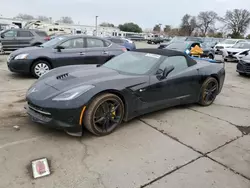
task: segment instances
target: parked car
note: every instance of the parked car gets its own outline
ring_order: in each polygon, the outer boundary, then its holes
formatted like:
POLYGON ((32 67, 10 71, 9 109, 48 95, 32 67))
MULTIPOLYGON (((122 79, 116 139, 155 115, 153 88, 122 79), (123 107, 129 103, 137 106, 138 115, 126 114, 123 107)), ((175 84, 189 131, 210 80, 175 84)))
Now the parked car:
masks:
POLYGON ((191 49, 197 45, 202 48, 203 52, 204 53, 200 56, 202 57, 211 58, 209 59, 214 59, 215 56, 214 51, 213 49, 206 46, 205 47, 205 43, 202 47, 202 44, 198 42, 189 41, 186 41, 182 42, 174 42, 170 44, 166 47, 164 48, 166 49, 175 50, 183 52, 188 54, 189 56, 190 54, 191 49))
POLYGON ((43 76, 33 85, 29 89, 26 94, 27 106, 26 105, 27 112, 33 121, 38 123, 61 128, 69 134, 80 136, 82 135, 83 127, 87 129, 96 136, 103 136, 112 133, 123 121, 127 121, 141 115, 169 107, 183 104, 198 103, 203 106, 208 106, 212 104, 219 93, 220 93, 224 83, 225 75, 224 63, 210 62, 206 60, 194 60, 184 53, 176 51, 161 49, 138 49, 134 51, 129 51, 117 56, 104 64, 100 66, 94 65, 86 65, 62 67, 51 71, 43 76))
POLYGON ((215 45, 214 49, 216 54, 220 54, 221 56, 222 52, 221 50, 225 48, 230 48, 236 44, 240 42, 247 42, 246 40, 242 39, 227 39, 223 41, 218 43, 218 44, 215 45))
POLYGON ((38 46, 42 44, 50 39, 46 32, 38 30, 30 29, 11 29, 1 32, 1 36, 0 40, 2 44, 4 52, 5 51, 13 51, 17 49, 32 46, 38 46))
POLYGON ((166 43, 161 43, 159 47, 158 48, 158 49, 162 49, 166 47, 170 44, 175 42, 190 41, 201 43, 203 42, 203 39, 200 37, 189 37, 191 36, 187 37, 183 37, 177 36, 175 37, 170 41, 166 43))
POLYGON ((210 59, 214 59, 215 57, 215 50, 213 48, 213 42, 204 42, 200 44, 201 49, 202 47, 203 53, 202 57, 205 57, 210 59))
POLYGON ((54 33, 50 35, 49 36, 50 40, 55 38, 59 36, 70 35, 68 33, 64 32, 56 32, 58 33, 54 33))
POLYGON ((250 54, 247 54, 247 55, 243 57, 240 59, 239 60, 237 64, 237 68, 236 70, 239 74, 244 76, 246 75, 250 75, 250 54))
POLYGON ((135 41, 144 41, 145 39, 145 37, 137 35, 132 35, 128 37, 127 38, 127 39, 135 41))
POLYGON ((78 64, 102 64, 115 56, 120 54, 126 51, 126 48, 119 45, 113 43, 107 40, 102 38, 83 35, 69 35, 67 36, 63 36, 57 37, 39 46, 23 48, 15 51, 10 54, 8 58, 7 63, 9 70, 13 72, 31 74, 37 78, 48 72, 51 69, 62 66, 78 64))
POLYGON ((125 38, 117 37, 106 37, 105 39, 109 40, 114 43, 118 44, 125 47, 128 51, 135 50, 136 48, 136 47, 135 43, 131 40, 125 38))
POLYGON ((147 43, 150 44, 159 44, 163 42, 164 42, 164 38, 160 37, 154 37, 152 38, 147 40, 147 43))
POLYGON ((160 44, 158 48, 158 49, 162 49, 166 47, 170 44, 174 42, 179 42, 186 41, 186 37, 181 37, 177 36, 177 37, 172 38, 169 42, 163 43, 160 44))
POLYGON ((235 44, 233 47, 229 48, 225 48, 221 50, 222 52, 222 56, 225 62, 230 61, 238 61, 238 59, 243 57, 247 55, 250 49, 250 42, 242 42, 235 44))

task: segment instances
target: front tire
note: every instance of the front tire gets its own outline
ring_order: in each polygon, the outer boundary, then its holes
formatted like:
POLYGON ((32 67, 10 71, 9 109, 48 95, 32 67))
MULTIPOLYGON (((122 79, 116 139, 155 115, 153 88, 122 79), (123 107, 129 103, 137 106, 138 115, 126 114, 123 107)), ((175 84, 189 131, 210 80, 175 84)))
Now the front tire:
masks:
POLYGON ((123 119, 124 115, 124 105, 122 100, 116 95, 108 93, 107 93, 96 97, 90 104, 85 113, 83 121, 85 127, 92 133, 97 136, 104 136, 109 134, 113 132, 116 128, 116 127, 120 125, 123 119))
POLYGON ((42 60, 38 60, 34 62, 31 68, 31 73, 35 78, 39 78, 40 77, 46 73, 51 69, 51 66, 48 61, 42 60))
POLYGON ((246 76, 246 74, 244 73, 240 73, 239 71, 239 75, 242 76, 246 76))
POLYGON ((199 104, 203 106, 208 106, 212 104, 216 98, 217 94, 218 94, 219 86, 218 82, 215 78, 211 77, 210 77, 206 79, 202 85, 201 91, 200 95, 199 104))

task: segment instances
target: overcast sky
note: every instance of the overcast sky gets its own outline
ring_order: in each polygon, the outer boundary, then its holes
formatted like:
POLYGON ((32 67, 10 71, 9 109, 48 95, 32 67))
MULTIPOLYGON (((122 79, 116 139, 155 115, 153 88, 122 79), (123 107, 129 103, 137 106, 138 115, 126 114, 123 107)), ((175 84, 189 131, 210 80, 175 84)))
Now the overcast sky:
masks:
POLYGON ((82 24, 91 25, 95 25, 95 16, 99 15, 98 22, 109 22, 117 25, 126 22, 134 22, 138 24, 143 28, 152 28, 156 23, 168 24, 173 26, 177 26, 180 24, 180 20, 185 13, 188 13, 192 15, 196 15, 201 11, 213 10, 221 16, 223 16, 228 9, 241 8, 250 8, 250 0, 150 0, 152 1, 146 0, 0 0, 1 3, 0 8, 0 14, 4 17, 11 17, 15 16, 19 13, 23 13, 30 14, 34 16, 43 15, 51 17, 55 20, 59 19, 62 16, 71 16, 76 23, 80 22, 82 24))

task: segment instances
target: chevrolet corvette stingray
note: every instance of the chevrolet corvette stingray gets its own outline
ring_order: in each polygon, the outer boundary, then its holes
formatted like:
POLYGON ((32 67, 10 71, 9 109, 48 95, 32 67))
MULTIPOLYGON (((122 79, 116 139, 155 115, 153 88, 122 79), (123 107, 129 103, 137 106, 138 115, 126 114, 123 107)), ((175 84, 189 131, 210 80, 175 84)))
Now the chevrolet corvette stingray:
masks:
POLYGON ((31 86, 26 95, 27 103, 26 108, 28 113, 33 121, 42 124, 63 129, 69 134, 79 136, 86 129, 98 136, 103 136, 111 133, 120 124, 141 115, 172 106, 193 103, 198 103, 203 106, 207 106, 213 103, 216 97, 220 92, 224 84, 225 74, 224 63, 210 60, 196 58, 194 59, 181 52, 163 49, 136 49, 138 50, 126 52, 110 60, 102 65, 77 65, 61 67, 50 71, 42 76, 31 86))

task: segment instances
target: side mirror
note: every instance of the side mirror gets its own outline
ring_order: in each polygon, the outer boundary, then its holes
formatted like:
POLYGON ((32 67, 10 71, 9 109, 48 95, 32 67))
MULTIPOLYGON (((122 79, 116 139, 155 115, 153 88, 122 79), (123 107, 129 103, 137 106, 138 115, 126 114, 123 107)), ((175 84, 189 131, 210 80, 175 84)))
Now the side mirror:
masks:
POLYGON ((164 77, 162 79, 166 78, 169 74, 171 72, 174 70, 174 66, 172 65, 169 66, 164 69, 162 77, 164 77))
POLYGON ((58 50, 58 52, 61 52, 62 49, 66 49, 62 46, 56 46, 58 47, 54 48, 58 50))
POLYGON ((157 79, 160 80, 165 79, 169 74, 171 72, 174 70, 174 66, 172 65, 171 65, 167 67, 162 71, 160 68, 157 72, 157 79))
POLYGON ((1 38, 4 38, 4 34, 2 32, 1 34, 1 38))

